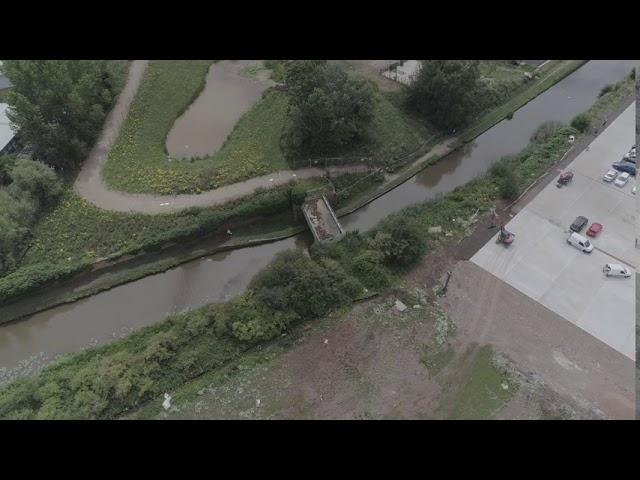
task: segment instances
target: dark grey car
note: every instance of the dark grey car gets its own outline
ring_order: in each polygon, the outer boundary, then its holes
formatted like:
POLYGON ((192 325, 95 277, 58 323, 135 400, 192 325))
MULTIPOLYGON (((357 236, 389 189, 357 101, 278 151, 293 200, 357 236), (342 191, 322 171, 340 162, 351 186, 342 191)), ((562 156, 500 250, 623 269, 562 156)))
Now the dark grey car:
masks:
POLYGON ((587 217, 582 216, 578 216, 571 225, 570 228, 573 232, 579 232, 587 225, 588 221, 587 217))

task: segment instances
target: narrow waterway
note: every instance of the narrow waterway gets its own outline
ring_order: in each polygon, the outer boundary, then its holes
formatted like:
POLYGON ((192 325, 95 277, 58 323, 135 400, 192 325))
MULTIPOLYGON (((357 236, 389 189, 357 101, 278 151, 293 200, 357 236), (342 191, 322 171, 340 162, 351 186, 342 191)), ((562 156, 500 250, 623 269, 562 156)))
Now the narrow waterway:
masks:
MULTIPOLYGON (((185 264, 161 274, 151 276, 77 302, 40 313, 22 321, 0 326, 0 383, 34 371, 63 354, 91 346, 107 343, 134 330, 160 321, 171 313, 193 308, 240 293, 254 275, 268 263, 276 253, 291 248, 306 248, 312 236, 306 234, 279 242, 215 255, 185 264)), ((546 121, 567 122, 594 103, 602 86, 620 81, 636 65, 636 61, 590 61, 584 66, 515 113, 511 120, 504 120, 469 144, 365 207, 341 220, 346 229, 366 230, 386 216, 407 206, 448 192, 483 173, 502 156, 514 154, 524 148, 537 128, 546 121)))

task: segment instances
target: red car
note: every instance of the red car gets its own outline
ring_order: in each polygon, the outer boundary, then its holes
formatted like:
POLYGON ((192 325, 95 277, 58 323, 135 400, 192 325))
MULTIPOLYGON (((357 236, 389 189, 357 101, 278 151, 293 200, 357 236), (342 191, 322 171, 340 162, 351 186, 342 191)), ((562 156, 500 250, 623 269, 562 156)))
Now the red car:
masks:
POLYGON ((587 232, 586 232, 588 236, 593 237, 597 236, 601 231, 603 228, 602 224, 594 222, 589 228, 587 232))

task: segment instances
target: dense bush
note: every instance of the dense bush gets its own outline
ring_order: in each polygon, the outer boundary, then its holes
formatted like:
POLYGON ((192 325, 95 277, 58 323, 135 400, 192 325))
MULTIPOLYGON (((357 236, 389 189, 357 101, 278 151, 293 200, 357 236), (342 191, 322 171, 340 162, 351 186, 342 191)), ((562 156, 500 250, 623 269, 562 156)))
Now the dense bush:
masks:
POLYGON ((585 113, 581 113, 574 117, 571 122, 571 126, 577 130, 582 133, 586 132, 590 128, 590 124, 589 117, 585 113))
POLYGON ((49 206, 55 202, 60 195, 62 188, 61 182, 52 170, 39 162, 24 159, 16 160, 4 159, 0 165, 0 176, 2 180, 0 184, 0 274, 15 266, 27 248, 31 232, 31 228, 45 207, 49 206))
POLYGON ((519 178, 513 167, 506 169, 500 180, 500 188, 499 193, 501 197, 506 200, 515 200, 518 196, 520 192, 519 178))
POLYGON ((272 310, 283 312, 293 312, 302 319, 316 318, 351 301, 362 290, 361 286, 355 285, 352 280, 337 263, 321 262, 316 262, 299 251, 286 251, 277 255, 270 265, 258 274, 249 285, 249 289, 254 292, 256 302, 267 307, 272 310))
MULTIPOLYGON (((81 263, 57 264, 39 263, 23 267, 5 276, 0 278, 0 303, 21 296, 45 285, 50 284, 55 281, 67 278, 84 270, 90 267, 90 265, 81 263)), ((0 222, 2 221, 2 217, 0 217, 0 222)))
POLYGON ((607 84, 601 89, 598 95, 598 97, 601 97, 612 91, 614 91, 617 87, 616 85, 612 84, 607 84))
POLYGON ((363 137, 374 116, 375 94, 372 84, 364 80, 350 76, 339 66, 316 60, 300 60, 291 62, 287 67, 285 75, 285 83, 289 99, 287 122, 282 135, 282 147, 290 155, 332 152, 350 146, 363 137))
POLYGON ((385 221, 370 242, 369 247, 373 250, 381 253, 386 263, 399 266, 407 266, 420 260, 426 249, 426 244, 420 224, 416 219, 407 216, 397 215, 385 221))
POLYGON ((536 131, 535 131, 530 140, 532 142, 543 142, 552 136, 563 126, 561 123, 553 121, 547 121, 540 125, 536 131))
POLYGON ((380 251, 366 250, 352 259, 350 272, 366 287, 375 291, 380 291, 389 286, 390 282, 389 273, 383 264, 384 256, 380 251))
POLYGON ((17 159, 11 170, 10 175, 12 182, 8 189, 16 195, 27 194, 37 202, 39 208, 44 208, 53 205, 61 195, 63 186, 61 181, 52 169, 40 162, 23 159, 17 159))

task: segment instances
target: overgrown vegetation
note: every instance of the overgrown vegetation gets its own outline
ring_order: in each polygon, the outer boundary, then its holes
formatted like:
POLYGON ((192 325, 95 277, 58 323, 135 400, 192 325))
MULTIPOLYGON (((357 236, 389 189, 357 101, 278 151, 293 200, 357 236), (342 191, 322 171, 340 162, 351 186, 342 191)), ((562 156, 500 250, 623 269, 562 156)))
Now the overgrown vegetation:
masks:
POLYGON ((348 75, 340 66, 328 63, 324 60, 297 60, 289 63, 285 71, 285 84, 289 98, 286 124, 282 136, 282 144, 287 155, 296 157, 315 154, 332 153, 361 141, 374 115, 374 104, 375 98, 373 84, 360 78, 348 75))
POLYGON ((2 157, 0 161, 0 276, 12 268, 20 261, 28 246, 32 235, 32 227, 43 212, 54 203, 62 192, 62 183, 53 171, 43 163, 24 159, 14 159, 10 157, 2 157))
POLYGON ((83 161, 91 148, 102 126, 107 113, 123 84, 126 71, 126 62, 101 60, 6 60, 2 66, 2 73, 8 77, 13 85, 6 97, 10 107, 7 113, 8 117, 18 128, 21 141, 32 146, 36 158, 50 165, 66 169, 73 169, 83 161))

